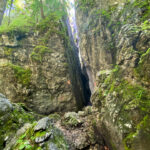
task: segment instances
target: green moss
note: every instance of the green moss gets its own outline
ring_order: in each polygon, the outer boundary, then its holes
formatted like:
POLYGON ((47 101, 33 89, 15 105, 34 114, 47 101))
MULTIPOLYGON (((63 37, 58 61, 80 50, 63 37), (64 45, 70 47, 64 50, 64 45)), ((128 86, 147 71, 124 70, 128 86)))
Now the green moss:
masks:
POLYGON ((137 1, 134 1, 133 6, 136 7, 142 8, 144 11, 141 13, 143 13, 141 19, 142 20, 148 19, 150 15, 150 7, 149 3, 150 5, 149 0, 141 0, 143 1, 139 0, 135 0, 137 1))
POLYGON ((80 124, 78 120, 77 119, 72 117, 72 118, 65 120, 63 120, 62 125, 66 126, 67 127, 76 127, 80 124))
MULTIPOLYGON (((111 103, 111 101, 106 102, 107 98, 104 96, 110 95, 114 101, 113 103, 115 103, 117 109, 119 108, 118 116, 115 119, 115 125, 116 125, 120 128, 123 133, 125 148, 126 150, 130 150, 133 146, 137 138, 138 137, 142 135, 144 140, 146 139, 148 142, 149 137, 148 137, 147 133, 150 129, 150 123, 147 114, 150 114, 150 97, 149 90, 145 88, 140 85, 133 85, 126 80, 121 78, 122 76, 122 71, 118 66, 113 69, 112 74, 108 76, 105 80, 106 88, 104 89, 98 89, 100 90, 99 95, 100 93, 99 98, 102 102, 105 107, 105 103, 111 103), (134 111, 135 113, 136 111, 137 115, 135 118, 134 113, 134 111), (147 125, 147 129, 143 129, 146 127, 147 125)), ((148 52, 141 57, 145 58, 149 52, 148 52)))
POLYGON ((34 120, 34 116, 30 113, 29 112, 27 113, 20 107, 16 105, 15 106, 13 111, 9 113, 4 115, 5 116, 1 116, 0 121, 1 130, 0 131, 0 149, 3 149, 3 145, 5 137, 8 136, 14 135, 18 129, 22 126, 23 126, 24 123, 28 122, 32 122, 34 120))
POLYGON ((32 126, 33 127, 31 127, 24 133, 19 137, 16 143, 13 147, 12 150, 18 149, 21 150, 34 150, 38 149, 41 150, 43 149, 34 142, 34 141, 36 137, 44 135, 44 134, 45 133, 40 131, 35 134, 34 129, 34 128, 36 124, 37 123, 33 123, 32 126))
POLYGON ((38 61, 42 62, 43 58, 43 56, 47 53, 52 53, 52 50, 47 47, 42 45, 37 45, 39 46, 36 46, 30 56, 31 56, 32 59, 38 61))
POLYGON ((55 114, 50 114, 49 117, 50 118, 54 120, 55 121, 57 121, 61 119, 61 116, 57 113, 53 113, 55 114))
POLYGON ((143 54, 142 55, 139 62, 138 66, 135 68, 134 72, 137 77, 142 81, 150 83, 150 62, 149 64, 150 60, 150 48, 143 54))
POLYGON ((139 64, 143 64, 142 63, 147 55, 150 55, 150 48, 143 54, 142 54, 140 59, 139 64))
POLYGON ((81 125, 82 123, 82 122, 76 114, 73 113, 71 114, 71 113, 67 115, 69 116, 64 117, 64 120, 63 118, 61 122, 62 124, 63 125, 67 127, 76 127, 81 125))
POLYGON ((63 150, 68 150, 68 146, 65 139, 64 139, 63 135, 59 130, 54 127, 50 126, 49 128, 44 131, 36 131, 35 133, 34 128, 36 124, 37 123, 33 123, 31 127, 23 134, 19 137, 16 143, 12 149, 14 150, 17 149, 21 149, 21 148, 26 150, 30 149, 31 150, 42 150, 42 148, 38 145, 40 144, 35 143, 35 139, 38 137, 46 136, 45 135, 46 133, 51 131, 53 135, 53 137, 52 137, 47 141, 45 141, 44 147, 48 148, 47 145, 50 142, 54 143, 57 147, 57 148, 61 148, 63 150))
POLYGON ((150 127, 150 117, 149 115, 145 115, 147 116, 144 116, 142 120, 136 127, 136 131, 129 134, 125 137, 123 141, 124 141, 125 150, 129 150, 136 149, 138 148, 140 144, 142 144, 142 148, 144 149, 148 149, 150 147, 148 147, 150 139, 150 133, 149 135, 150 127), (144 141, 144 144, 141 142, 144 141))
POLYGON ((69 150, 69 147, 66 141, 66 140, 63 135, 59 130, 55 128, 54 131, 55 134, 54 135, 53 139, 50 141, 53 142, 55 145, 56 143, 57 148, 60 149, 65 150, 69 150))
POLYGON ((4 55, 7 56, 12 56, 12 55, 15 50, 15 49, 7 47, 4 47, 4 55))
POLYGON ((36 132, 34 136, 37 137, 41 137, 45 135, 46 133, 46 131, 38 131, 40 132, 36 132))
POLYGON ((24 86, 28 86, 30 82, 31 78, 31 74, 32 74, 31 70, 28 68, 26 69, 20 66, 12 64, 8 64, 8 67, 12 68, 14 70, 14 74, 18 82, 22 84, 24 86))

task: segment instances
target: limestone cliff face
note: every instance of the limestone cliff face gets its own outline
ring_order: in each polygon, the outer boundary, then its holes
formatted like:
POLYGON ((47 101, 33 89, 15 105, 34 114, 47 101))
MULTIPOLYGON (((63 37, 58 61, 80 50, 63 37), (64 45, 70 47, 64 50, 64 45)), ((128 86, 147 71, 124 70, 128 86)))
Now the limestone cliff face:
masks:
POLYGON ((115 149, 119 150, 128 149, 149 150, 148 143, 150 139, 148 134, 150 122, 150 97, 149 92, 150 82, 149 80, 150 76, 149 72, 150 56, 150 25, 149 18, 150 14, 149 9, 150 2, 146 0, 142 1, 138 0, 128 1, 124 0, 120 1, 104 0, 96 0, 86 1, 78 0, 77 5, 77 10, 76 14, 80 40, 79 44, 84 67, 84 70, 90 74, 91 89, 94 91, 91 99, 93 107, 97 108, 99 115, 96 120, 97 124, 96 127, 102 135, 110 149, 115 149))
POLYGON ((72 93, 71 86, 71 82, 69 77, 67 60, 65 56, 65 48, 62 41, 59 36, 55 35, 50 38, 47 46, 43 46, 39 44, 39 37, 32 35, 27 35, 20 40, 13 41, 11 42, 10 36, 2 35, 1 38, 3 42, 0 48, 0 80, 1 80, 0 85, 0 91, 12 100, 16 102, 24 102, 31 108, 38 112, 50 114, 48 113, 53 112, 57 109, 59 111, 65 111, 71 109, 75 109, 75 98, 72 93))
MULTIPOLYGON (((78 62, 74 55, 75 47, 69 47, 69 40, 65 40, 65 33, 55 33, 51 34, 49 30, 45 31, 41 30, 34 33, 10 33, 4 34, 0 36, 0 92, 6 95, 10 99, 14 102, 22 102, 26 104, 30 108, 39 113, 48 114, 52 112, 60 111, 63 112, 63 111, 76 110, 77 109, 76 100, 77 98, 77 103, 80 108, 84 105, 84 95, 82 92, 82 86, 79 69, 78 62), (76 89, 76 94, 73 93, 72 89, 76 89), (75 86, 71 86, 73 81, 75 86), (75 75, 72 77, 71 73, 75 75), (74 70, 73 73, 70 69, 74 70), (78 87, 77 89, 76 84, 78 87)), ((48 24, 45 25, 49 26, 48 24)))

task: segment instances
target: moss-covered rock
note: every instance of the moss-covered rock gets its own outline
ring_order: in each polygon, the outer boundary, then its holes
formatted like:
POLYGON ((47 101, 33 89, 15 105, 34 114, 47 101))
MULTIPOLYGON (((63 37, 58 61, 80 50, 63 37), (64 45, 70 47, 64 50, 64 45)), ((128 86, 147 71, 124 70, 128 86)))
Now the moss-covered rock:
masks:
POLYGON ((67 128, 67 126, 70 127, 75 127, 80 126, 83 122, 79 117, 77 113, 73 112, 69 112, 64 115, 64 119, 62 120, 62 124, 66 126, 67 128))
POLYGON ((56 128, 51 124, 47 124, 47 126, 48 127, 44 128, 43 127, 38 130, 35 130, 36 127, 37 129, 38 124, 42 125, 41 122, 42 122, 46 119, 47 120, 46 122, 49 120, 50 122, 50 119, 46 118, 42 118, 44 119, 38 121, 38 123, 34 122, 30 128, 29 128, 21 135, 20 136, 13 147, 12 150, 19 149, 23 149, 27 150, 28 149, 32 150, 36 149, 41 150, 49 150, 53 143, 53 147, 55 144, 55 148, 58 149, 67 150, 69 148, 65 139, 61 131, 56 128))
MULTIPOLYGON (((34 115, 32 113, 28 112, 27 112, 18 104, 13 104, 12 107, 12 109, 4 114, 1 114, 0 121, 0 127, 1 125, 0 134, 0 149, 3 149, 7 142, 8 143, 9 143, 11 139, 19 128, 23 126, 24 124, 28 122, 28 123, 33 121, 34 119, 34 115)), ((3 109, 7 107, 5 105, 3 109)), ((8 100, 6 99, 5 101, 7 102, 8 100)))
MULTIPOLYGON (((100 123, 101 124, 100 131, 104 136, 107 141, 107 144, 113 149, 136 149, 138 145, 143 145, 148 142, 149 137, 147 135, 147 131, 150 130, 148 126, 149 122, 150 106, 150 96, 149 91, 150 90, 145 87, 143 87, 139 84, 135 84, 131 83, 123 77, 124 75, 125 70, 124 70, 119 67, 116 68, 111 71, 111 74, 107 74, 108 71, 103 71, 103 74, 98 77, 102 80, 99 80, 99 93, 98 98, 94 98, 94 94, 92 99, 95 107, 97 107, 101 115, 99 122, 97 125, 100 123), (136 143, 137 138, 139 141, 140 137, 142 140, 138 143, 136 143), (99 103, 96 100, 101 102, 101 105, 96 105, 99 103), (118 135, 118 139, 114 138, 115 135, 118 135), (104 73, 106 78, 104 80, 104 73), (109 140, 106 138, 110 137, 110 139, 109 140), (144 126, 145 128, 145 133, 144 130, 144 126), (116 143, 120 143, 119 145, 116 143)), ((145 145, 144 150, 148 150, 145 145)))
POLYGON ((48 47, 40 45, 38 46, 36 46, 33 50, 33 51, 30 56, 33 60, 42 62, 42 60, 45 54, 48 53, 52 53, 52 49, 51 51, 48 47))
POLYGON ((142 54, 138 65, 135 69, 136 76, 141 80, 144 81, 148 86, 150 82, 150 62, 149 64, 150 60, 150 47, 146 52, 142 54))

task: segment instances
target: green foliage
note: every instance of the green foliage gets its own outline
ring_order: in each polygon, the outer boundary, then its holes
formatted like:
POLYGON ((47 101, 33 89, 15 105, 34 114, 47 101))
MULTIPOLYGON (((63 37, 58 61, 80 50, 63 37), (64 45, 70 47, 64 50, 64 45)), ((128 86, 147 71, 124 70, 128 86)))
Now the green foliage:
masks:
POLYGON ((33 150, 41 148, 34 142, 35 138, 36 138, 34 134, 35 134, 34 131, 34 127, 36 124, 37 123, 33 123, 32 126, 33 127, 28 128, 25 133, 22 134, 18 139, 16 143, 13 147, 13 149, 26 150, 33 150))
POLYGON ((34 136, 36 137, 34 138, 39 137, 45 136, 46 132, 47 131, 38 131, 40 132, 36 132, 34 136))
POLYGON ((43 147, 46 147, 47 143, 50 142, 54 143, 57 147, 57 148, 61 148, 63 150, 68 150, 68 146, 62 134, 59 130, 52 126, 48 126, 50 127, 44 131, 34 131, 34 127, 35 127, 37 123, 33 123, 31 127, 26 130, 25 133, 22 134, 18 139, 16 143, 13 147, 13 149, 22 149, 29 150, 27 149, 34 150, 42 150, 41 146, 38 145, 40 144, 35 143, 35 139, 41 137, 45 136, 46 133, 51 132, 52 132, 53 136, 48 140, 48 142, 45 141, 44 145, 46 145, 43 147))
POLYGON ((142 30, 150 30, 150 21, 147 20, 143 22, 140 26, 142 30))
POLYGON ((25 15, 24 13, 23 15, 21 15, 12 20, 13 21, 9 24, 11 25, 4 24, 1 26, 0 27, 0 34, 8 33, 13 34, 18 33, 23 34, 27 32, 31 31, 31 30, 33 27, 35 23, 30 17, 30 16, 25 15))
POLYGON ((31 54, 31 57, 32 59, 37 61, 42 62, 43 56, 47 53, 52 53, 52 49, 51 51, 48 47, 45 46, 40 45, 36 46, 31 54))
POLYGON ((145 20, 145 21, 140 24, 141 25, 136 25, 132 26, 132 30, 133 32, 137 32, 141 31, 150 30, 150 21, 149 20, 145 20))
MULTIPOLYGON (((6 14, 4 18, 3 24, 0 28, 0 34, 8 33, 12 33, 13 34, 17 32, 23 34, 27 32, 34 32, 36 25, 37 24, 39 23, 39 25, 37 25, 37 28, 40 28, 40 31, 43 32, 47 29, 48 25, 49 26, 49 30, 53 25, 54 28, 56 24, 56 28, 58 24, 56 21, 56 18, 58 22, 58 18, 58 16, 60 20, 61 18, 66 16, 67 12, 66 10, 67 6, 67 4, 65 0, 64 0, 60 2, 60 0, 47 0, 45 1, 41 0, 25 0, 24 5, 24 7, 20 8, 22 7, 17 6, 18 1, 15 1, 13 5, 13 9, 11 11, 11 23, 8 25, 9 16, 6 14), (42 9, 45 17, 46 18, 41 18, 40 15, 42 9), (41 5, 41 1, 42 1, 43 6, 41 5), (50 21, 51 19, 51 23, 50 21)), ((10 6, 9 5, 7 9, 9 9, 10 6)))
POLYGON ((60 20, 62 16, 61 14, 56 13, 52 13, 44 19, 42 20, 41 21, 37 26, 37 28, 40 32, 44 33, 42 32, 45 32, 49 30, 53 32, 56 32, 54 31, 58 29, 56 28, 58 28, 60 24, 60 20))
POLYGON ((25 69, 23 67, 16 65, 12 64, 8 64, 8 66, 12 68, 14 70, 14 74, 19 83, 20 83, 24 86, 28 86, 30 82, 31 78, 31 74, 32 74, 31 70, 29 68, 25 69))

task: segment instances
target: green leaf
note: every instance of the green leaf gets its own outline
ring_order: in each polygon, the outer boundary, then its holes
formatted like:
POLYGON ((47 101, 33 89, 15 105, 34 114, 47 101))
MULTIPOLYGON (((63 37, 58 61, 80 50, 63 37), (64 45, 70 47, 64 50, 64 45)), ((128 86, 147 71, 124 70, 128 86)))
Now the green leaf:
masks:
POLYGON ((23 150, 25 147, 25 145, 23 143, 21 146, 20 144, 19 150, 23 150))

